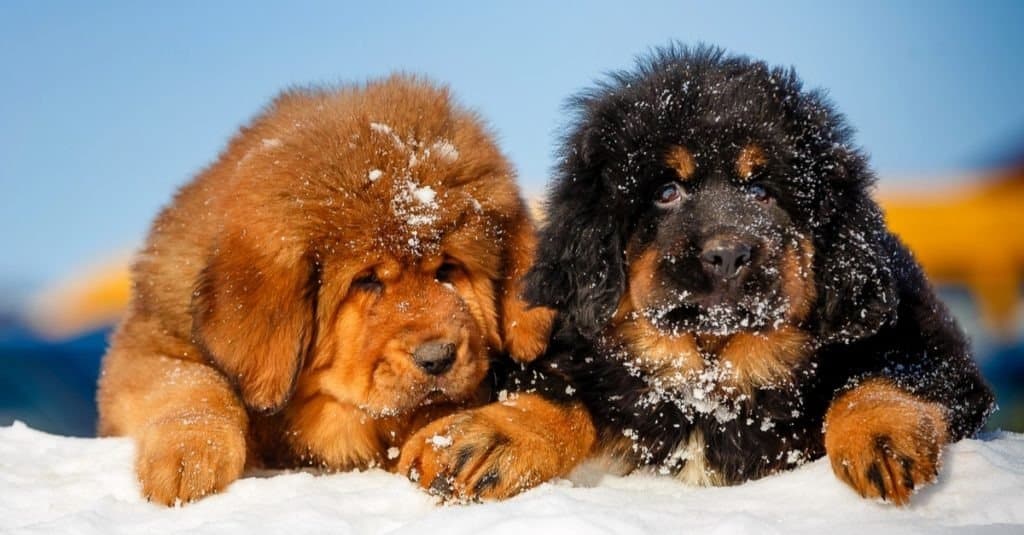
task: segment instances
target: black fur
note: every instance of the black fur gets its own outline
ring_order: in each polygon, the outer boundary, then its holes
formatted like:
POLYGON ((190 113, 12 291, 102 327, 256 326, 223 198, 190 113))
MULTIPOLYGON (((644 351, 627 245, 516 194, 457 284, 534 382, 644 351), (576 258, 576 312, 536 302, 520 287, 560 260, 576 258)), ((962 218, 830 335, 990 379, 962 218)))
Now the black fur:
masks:
POLYGON ((692 49, 671 45, 641 60, 634 71, 612 73, 607 81, 571 101, 575 115, 563 143, 557 175, 549 191, 546 226, 541 232, 536 264, 527 277, 526 296, 532 303, 557 308, 560 317, 548 354, 510 378, 507 388, 538 391, 558 402, 582 400, 591 412, 603 441, 633 436, 632 463, 679 471, 686 462, 669 456, 696 429, 705 436, 707 462, 728 484, 756 478, 824 455, 822 424, 828 406, 838 393, 866 378, 885 376, 915 395, 947 407, 952 440, 969 436, 979 430, 993 407, 993 396, 979 375, 963 334, 934 294, 908 250, 888 230, 869 192, 875 180, 862 153, 851 145, 852 131, 820 91, 805 91, 794 72, 708 47, 692 49), (765 212, 763 238, 785 243, 794 236, 808 237, 813 242, 816 301, 798 327, 809 334, 811 356, 795 371, 793 382, 759 389, 737 405, 731 420, 696 411, 669 395, 652 395, 651 379, 629 365, 628 349, 608 343, 602 335, 628 285, 628 247, 650 247, 699 235, 709 221, 721 221, 723 201, 742 212, 754 204, 739 195, 745 186, 726 176, 734 153, 753 139, 771 156, 759 180, 775 198, 765 212), (668 216, 651 203, 657 188, 674 178, 663 162, 666 149, 682 144, 699 156, 692 210, 668 216), (718 167, 707 162, 717 154, 724 163, 718 167))

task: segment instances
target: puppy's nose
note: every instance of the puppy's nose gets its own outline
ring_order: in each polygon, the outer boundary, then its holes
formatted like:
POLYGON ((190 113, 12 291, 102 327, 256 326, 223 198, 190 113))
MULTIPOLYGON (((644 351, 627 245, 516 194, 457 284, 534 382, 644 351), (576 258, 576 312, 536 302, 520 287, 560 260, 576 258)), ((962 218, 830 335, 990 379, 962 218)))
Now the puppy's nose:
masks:
POLYGON ((751 257, 751 247, 745 243, 736 239, 726 238, 713 238, 706 242, 700 256, 705 269, 712 274, 728 279, 736 277, 742 268, 750 263, 751 257))
POLYGON ((441 375, 450 369, 455 360, 456 354, 456 346, 452 343, 437 341, 431 341, 423 344, 415 349, 412 356, 414 361, 427 373, 431 375, 441 375))

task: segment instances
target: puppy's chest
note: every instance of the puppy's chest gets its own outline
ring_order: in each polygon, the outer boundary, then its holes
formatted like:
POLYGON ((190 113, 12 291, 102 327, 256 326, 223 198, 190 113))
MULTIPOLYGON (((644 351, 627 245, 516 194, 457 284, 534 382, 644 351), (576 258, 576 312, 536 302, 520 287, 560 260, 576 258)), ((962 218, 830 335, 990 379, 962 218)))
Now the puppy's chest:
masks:
POLYGON ((765 374, 761 383, 737 381, 737 374, 721 356, 725 341, 695 346, 699 361, 687 355, 673 363, 664 358, 654 359, 621 346, 608 353, 631 384, 607 395, 608 420, 602 443, 613 457, 629 460, 628 464, 672 475, 690 484, 707 486, 734 484, 798 465, 820 455, 820 425, 805 405, 804 386, 814 381, 813 363, 786 368, 786 373, 765 374))

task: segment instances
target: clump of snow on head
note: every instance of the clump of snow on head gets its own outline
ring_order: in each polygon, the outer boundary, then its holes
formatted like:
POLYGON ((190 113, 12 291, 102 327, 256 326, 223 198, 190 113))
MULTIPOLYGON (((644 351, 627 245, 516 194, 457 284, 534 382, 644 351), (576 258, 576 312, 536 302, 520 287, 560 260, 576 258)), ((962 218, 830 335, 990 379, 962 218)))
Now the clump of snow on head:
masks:
POLYGON ((406 145, 398 135, 393 130, 389 125, 383 123, 371 122, 370 125, 370 129, 374 132, 384 135, 389 136, 396 148, 405 149, 406 145))
POLYGON ((447 139, 440 139, 435 141, 427 151, 436 155, 446 162, 452 162, 457 161, 459 157, 459 153, 456 147, 447 139))
MULTIPOLYGON (((431 185, 423 184, 418 176, 420 165, 429 162, 453 163, 459 159, 459 151, 451 141, 445 138, 423 141, 410 136, 403 136, 388 124, 381 122, 369 122, 371 133, 387 138, 394 150, 386 149, 389 153, 401 155, 406 157, 405 165, 387 171, 394 178, 391 182, 394 191, 391 203, 392 213, 407 227, 408 237, 402 239, 412 251, 418 253, 424 247, 429 246, 429 230, 422 228, 437 223, 440 219, 440 205, 444 197, 443 193, 436 190, 431 185)), ((378 181, 385 175, 381 169, 374 168, 367 171, 367 177, 372 184, 378 181)))
POLYGON ((458 160, 460 154, 457 148, 450 140, 443 138, 436 139, 432 142, 418 140, 410 137, 404 140, 389 124, 378 122, 370 122, 370 128, 372 132, 389 137, 394 147, 399 150, 408 154, 408 168, 414 168, 423 160, 435 157, 447 163, 452 163, 458 160))
POLYGON ((392 200, 392 210, 395 215, 404 220, 406 224, 413 227, 433 224, 439 219, 439 206, 437 198, 437 193, 431 186, 422 186, 411 179, 399 185, 398 190, 392 200))
POLYGON ((251 148, 238 160, 237 165, 240 166, 251 159, 254 155, 263 151, 267 151, 281 147, 283 143, 279 138, 263 138, 259 144, 251 148))
POLYGON ((436 208, 437 205, 435 201, 436 197, 436 191, 429 186, 419 186, 410 181, 408 184, 413 197, 421 203, 421 204, 436 208))

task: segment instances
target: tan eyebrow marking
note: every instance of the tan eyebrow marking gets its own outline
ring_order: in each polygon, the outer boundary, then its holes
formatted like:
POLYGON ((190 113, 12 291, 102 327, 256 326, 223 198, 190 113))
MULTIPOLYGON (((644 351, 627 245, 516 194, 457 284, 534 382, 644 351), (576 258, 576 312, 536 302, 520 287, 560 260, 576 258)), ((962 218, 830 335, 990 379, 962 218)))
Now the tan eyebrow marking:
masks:
POLYGON ((736 162, 736 170, 738 177, 742 180, 748 179, 759 167, 768 162, 762 149, 757 145, 753 144, 749 144, 741 150, 736 162))
POLYGON ((696 162, 692 154, 684 147, 677 145, 670 148, 667 152, 665 158, 665 163, 671 168, 675 170, 681 180, 685 181, 691 178, 696 170, 696 162))

